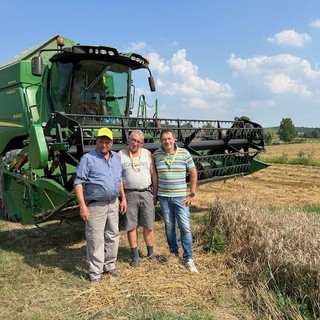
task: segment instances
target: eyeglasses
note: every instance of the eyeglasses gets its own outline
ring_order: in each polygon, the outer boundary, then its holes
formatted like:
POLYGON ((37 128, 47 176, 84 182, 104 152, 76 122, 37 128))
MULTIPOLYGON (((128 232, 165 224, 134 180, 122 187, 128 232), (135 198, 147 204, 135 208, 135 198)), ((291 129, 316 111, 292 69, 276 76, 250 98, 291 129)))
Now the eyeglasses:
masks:
POLYGON ((142 145, 143 142, 137 140, 133 138, 130 138, 130 141, 135 143, 139 145, 142 145))

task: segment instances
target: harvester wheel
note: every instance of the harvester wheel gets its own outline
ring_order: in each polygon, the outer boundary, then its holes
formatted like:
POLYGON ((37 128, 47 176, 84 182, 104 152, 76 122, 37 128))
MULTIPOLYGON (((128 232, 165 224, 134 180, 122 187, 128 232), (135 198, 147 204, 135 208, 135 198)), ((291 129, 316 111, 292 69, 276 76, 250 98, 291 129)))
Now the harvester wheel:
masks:
MULTIPOLYGON (((3 187, 3 176, 2 167, 0 167, 0 208, 3 209, 4 214, 4 218, 9 221, 15 222, 19 221, 18 220, 15 215, 12 211, 8 202, 6 199, 5 194, 3 187)), ((21 150, 22 149, 18 149, 7 152, 3 160, 4 160, 5 163, 9 163, 18 155, 21 150)))
POLYGON ((11 209, 8 203, 5 199, 1 200, 3 201, 4 213, 4 218, 9 221, 13 222, 17 222, 18 221, 15 215, 13 214, 11 209))
POLYGON ((2 209, 4 207, 3 194, 2 182, 3 178, 2 172, 2 168, 0 166, 0 208, 2 209))

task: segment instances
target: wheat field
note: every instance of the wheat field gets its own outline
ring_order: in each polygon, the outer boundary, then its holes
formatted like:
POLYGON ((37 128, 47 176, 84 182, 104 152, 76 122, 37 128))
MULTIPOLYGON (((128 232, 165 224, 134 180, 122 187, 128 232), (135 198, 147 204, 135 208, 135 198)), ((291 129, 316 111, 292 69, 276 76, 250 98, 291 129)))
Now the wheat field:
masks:
POLYGON ((248 176, 242 177, 238 177, 234 180, 219 181, 198 186, 197 198, 194 205, 201 207, 209 207, 216 197, 226 198, 231 197, 236 198, 240 198, 246 195, 258 200, 268 206, 280 207, 287 206, 320 206, 320 167, 301 166, 293 165, 281 165, 273 164, 267 168, 248 176))
MULTIPOLYGON (((224 198, 232 197, 239 198, 245 195, 249 195, 264 203, 268 206, 282 207, 285 206, 320 206, 320 167, 296 165, 287 165, 271 164, 269 167, 253 174, 243 177, 239 177, 234 180, 218 181, 198 186, 197 198, 195 204, 200 207, 210 206, 216 196, 224 198)), ((281 157, 284 153, 290 159, 294 159, 304 156, 309 156, 316 160, 320 160, 320 143, 316 142, 268 146, 266 146, 266 153, 260 157, 261 161, 268 157, 272 158, 281 157)))

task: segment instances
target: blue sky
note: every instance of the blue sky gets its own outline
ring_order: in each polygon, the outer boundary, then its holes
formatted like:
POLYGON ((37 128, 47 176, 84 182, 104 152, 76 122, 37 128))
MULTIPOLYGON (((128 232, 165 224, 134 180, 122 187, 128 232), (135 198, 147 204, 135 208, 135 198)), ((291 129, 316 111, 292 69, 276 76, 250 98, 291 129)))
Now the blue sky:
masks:
POLYGON ((24 50, 59 34, 83 44, 115 46, 119 51, 134 51, 148 57, 157 88, 155 93, 149 93, 146 79, 147 73, 138 72, 136 85, 139 93, 145 94, 151 106, 157 98, 160 117, 197 119, 230 120, 243 115, 265 127, 278 126, 283 118, 291 118, 295 126, 320 127, 320 0, 314 0, 253 0, 164 0, 160 1, 134 0, 101 1, 97 0, 57 1, 48 3, 44 1, 1 0, 0 23, 1 32, 0 65, 24 50))

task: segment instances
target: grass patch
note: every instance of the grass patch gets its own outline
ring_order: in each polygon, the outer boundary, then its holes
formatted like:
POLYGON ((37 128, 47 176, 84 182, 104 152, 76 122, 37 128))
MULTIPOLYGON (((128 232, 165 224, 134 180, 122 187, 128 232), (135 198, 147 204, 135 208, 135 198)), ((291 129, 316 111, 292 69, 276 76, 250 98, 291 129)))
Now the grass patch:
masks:
POLYGON ((316 159, 309 159, 305 158, 299 159, 291 159, 286 156, 283 156, 279 157, 264 157, 260 159, 267 163, 281 164, 296 165, 315 166, 319 167, 320 165, 320 161, 316 159))
POLYGON ((318 206, 313 206, 307 205, 309 206, 305 206, 301 208, 303 210, 310 213, 320 214, 320 207, 318 206))
POLYGON ((307 151, 300 149, 296 155, 290 154, 288 152, 284 151, 281 155, 273 156, 264 155, 257 157, 261 160, 268 163, 283 164, 295 165, 316 166, 320 166, 320 159, 318 159, 314 158, 314 150, 310 151, 310 150, 307 151))
POLYGON ((266 152, 258 156, 258 159, 264 162, 278 164, 300 165, 311 166, 320 166, 320 160, 319 141, 303 141, 300 143, 296 142, 277 145, 266 146, 266 152))
POLYGON ((0 319, 72 319, 72 315, 67 311, 73 309, 73 297, 75 288, 80 287, 83 283, 84 270, 81 265, 85 262, 84 247, 74 248, 74 244, 78 242, 79 238, 83 238, 83 233, 69 227, 68 237, 65 233, 67 228, 63 227, 54 234, 46 233, 36 227, 23 227, 17 224, 13 224, 0 221, 0 286, 1 290, 0 313, 0 319))
POLYGON ((320 208, 319 206, 305 205, 303 206, 286 206, 279 208, 281 207, 275 207, 273 206, 268 209, 269 211, 275 213, 279 211, 280 209, 283 210, 289 210, 287 211, 293 210, 297 211, 311 214, 316 215, 320 215, 320 208))
POLYGON ((222 231, 218 228, 214 228, 210 230, 205 232, 204 232, 202 236, 204 237, 203 241, 204 241, 203 249, 208 252, 217 253, 222 253, 224 252, 227 245, 222 231))

